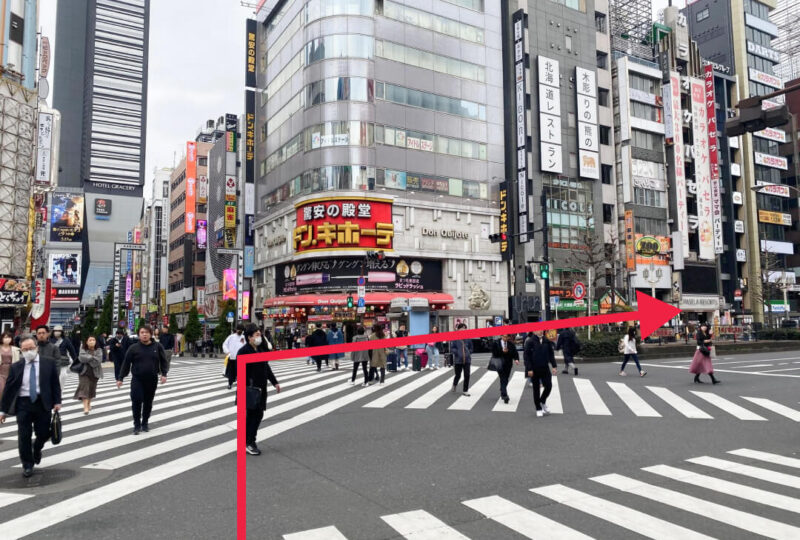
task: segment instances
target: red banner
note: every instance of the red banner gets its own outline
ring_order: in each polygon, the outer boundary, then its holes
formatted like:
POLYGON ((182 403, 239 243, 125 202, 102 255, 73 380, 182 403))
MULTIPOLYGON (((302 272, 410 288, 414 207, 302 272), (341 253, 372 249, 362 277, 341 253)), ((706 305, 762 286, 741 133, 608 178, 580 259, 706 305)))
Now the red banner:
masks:
POLYGON ((197 188, 197 143, 193 141, 188 141, 186 148, 186 180, 185 203, 185 233, 190 234, 194 234, 196 229, 196 210, 197 188))
POLYGON ((50 292, 51 288, 51 279, 36 279, 34 282, 34 294, 33 305, 31 311, 31 328, 35 328, 48 322, 50 314, 51 296, 50 292))
POLYGON ((722 213, 720 179, 718 157, 718 147, 715 93, 713 68, 709 63, 704 69, 705 94, 708 132, 709 161, 711 178, 712 212, 714 247, 715 254, 721 254, 724 247, 722 225, 722 213))
POLYGON ((391 250, 393 243, 392 200, 369 198, 343 199, 324 198, 307 201, 296 206, 296 226, 294 230, 293 241, 295 252, 354 249, 391 250))

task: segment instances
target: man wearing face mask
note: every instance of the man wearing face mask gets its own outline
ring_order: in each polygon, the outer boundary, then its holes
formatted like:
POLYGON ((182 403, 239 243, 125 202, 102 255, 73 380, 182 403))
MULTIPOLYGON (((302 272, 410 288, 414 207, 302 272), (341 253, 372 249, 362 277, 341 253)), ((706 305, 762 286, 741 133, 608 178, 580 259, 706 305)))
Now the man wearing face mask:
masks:
POLYGON ((72 362, 76 360, 78 356, 74 345, 70 339, 64 336, 63 328, 60 324, 53 327, 52 335, 49 341, 58 348, 60 355, 60 361, 58 365, 60 372, 60 382, 63 388, 65 384, 69 366, 72 362))
POLYGON ((232 389, 232 384, 236 381, 237 373, 237 368, 236 359, 239 351, 245 344, 245 337, 243 336, 244 328, 243 324, 239 323, 236 328, 236 332, 227 337, 222 346, 223 353, 228 354, 228 361, 225 368, 225 375, 228 380, 228 389, 232 389))
POLYGON ((162 384, 166 383, 169 369, 169 360, 166 353, 160 344, 152 340, 152 328, 146 324, 139 329, 139 340, 130 346, 126 354, 117 379, 117 387, 121 388, 124 378, 130 373, 132 374, 131 385, 131 397, 134 426, 133 434, 138 435, 140 431, 149 432, 149 426, 148 422, 152 411, 153 402, 158 382, 158 375, 162 384))
MULTIPOLYGON (((261 399, 255 408, 246 410, 246 452, 251 455, 260 455, 261 451, 257 448, 257 431, 266 409, 267 397, 267 382, 271 383, 278 393, 282 390, 267 361, 247 363, 246 369, 247 385, 258 388, 261 392, 261 399)), ((237 351, 239 357, 268 351, 265 341, 256 325, 250 323, 244 332, 247 343, 237 351)))
POLYGON ((54 359, 42 356, 37 349, 37 342, 32 336, 24 336, 20 341, 22 360, 12 364, 9 377, 0 405, 0 423, 4 423, 7 416, 16 414, 18 430, 18 449, 25 479, 33 475, 33 466, 41 462, 43 445, 49 437, 51 412, 61 410, 61 389, 58 370, 54 359), (35 444, 31 440, 34 432, 36 436, 35 444))

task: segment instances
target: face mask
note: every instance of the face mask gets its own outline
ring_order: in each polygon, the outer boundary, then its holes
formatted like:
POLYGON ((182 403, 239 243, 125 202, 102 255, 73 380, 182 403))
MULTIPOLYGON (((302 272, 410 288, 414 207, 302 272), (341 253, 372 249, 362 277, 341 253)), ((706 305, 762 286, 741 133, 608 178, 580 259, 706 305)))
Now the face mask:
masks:
POLYGON ((263 340, 262 339, 261 337, 256 337, 255 339, 254 337, 254 342, 255 346, 259 346, 261 345, 263 340))
POLYGON ((61 337, 61 332, 57 332, 59 331, 53 333, 53 336, 57 339, 61 337))
POLYGON ((22 352, 22 355, 26 361, 33 361, 36 357, 38 353, 36 350, 27 350, 22 352))

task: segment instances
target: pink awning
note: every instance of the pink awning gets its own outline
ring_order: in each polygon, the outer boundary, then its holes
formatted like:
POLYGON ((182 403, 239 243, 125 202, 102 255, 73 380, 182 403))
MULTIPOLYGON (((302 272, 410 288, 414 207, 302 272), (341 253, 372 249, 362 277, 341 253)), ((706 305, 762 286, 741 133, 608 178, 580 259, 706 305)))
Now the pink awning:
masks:
MULTIPOLYGON (((304 295, 280 296, 264 300, 264 308, 288 306, 341 306, 347 303, 347 294, 306 294, 304 295)), ((427 298, 429 305, 451 304, 455 301, 452 296, 444 293, 430 292, 411 293, 399 292, 368 292, 365 297, 365 305, 390 305, 392 300, 398 298, 427 298)))

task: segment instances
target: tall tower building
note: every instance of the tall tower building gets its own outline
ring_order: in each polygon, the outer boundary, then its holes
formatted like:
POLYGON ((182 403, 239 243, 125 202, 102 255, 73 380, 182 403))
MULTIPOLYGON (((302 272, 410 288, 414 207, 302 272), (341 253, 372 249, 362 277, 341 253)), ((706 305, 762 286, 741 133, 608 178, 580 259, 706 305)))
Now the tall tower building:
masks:
POLYGON ((76 0, 68 3, 60 3, 56 23, 55 89, 54 103, 62 112, 64 130, 60 145, 60 186, 68 188, 82 188, 85 193, 85 240, 83 245, 82 292, 84 302, 99 287, 106 288, 113 275, 113 243, 127 241, 127 232, 133 229, 141 215, 144 178, 147 99, 149 0, 76 0), (98 222, 96 208, 111 208, 98 222))

